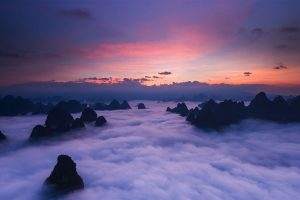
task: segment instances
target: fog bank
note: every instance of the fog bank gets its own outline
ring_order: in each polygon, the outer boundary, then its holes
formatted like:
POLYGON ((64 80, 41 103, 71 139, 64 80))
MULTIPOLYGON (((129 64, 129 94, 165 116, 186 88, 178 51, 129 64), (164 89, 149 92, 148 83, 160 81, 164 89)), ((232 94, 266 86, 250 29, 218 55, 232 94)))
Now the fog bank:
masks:
MULTIPOLYGON (((149 101, 143 101, 149 109, 138 110, 134 106, 132 110, 106 111, 97 112, 106 118, 109 123, 100 129, 88 124, 85 129, 71 132, 67 136, 38 144, 30 144, 26 142, 34 125, 44 122, 46 116, 28 116, 22 117, 0 118, 0 128, 9 140, 0 145, 0 199, 21 200, 41 199, 39 193, 43 182, 50 173, 56 162, 56 157, 60 154, 69 154, 77 164, 77 170, 85 182, 86 189, 61 198, 70 200, 87 199, 129 200, 138 199, 180 199, 241 200, 270 199, 274 200, 297 199, 300 194, 300 124, 278 124, 264 121, 248 120, 229 127, 221 133, 213 132, 205 132, 190 125, 180 115, 164 112, 167 106, 173 107, 176 103, 157 103, 149 101)), ((187 103, 189 108, 197 104, 187 103)), ((133 107, 137 102, 129 102, 133 107)))

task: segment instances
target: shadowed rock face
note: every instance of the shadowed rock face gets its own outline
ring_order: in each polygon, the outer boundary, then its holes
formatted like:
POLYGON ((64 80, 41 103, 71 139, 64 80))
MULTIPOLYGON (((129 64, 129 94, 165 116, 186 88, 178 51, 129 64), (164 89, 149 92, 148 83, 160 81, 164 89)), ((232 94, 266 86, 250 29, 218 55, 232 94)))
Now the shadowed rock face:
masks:
POLYGON ((123 101, 121 105, 121 109, 131 109, 131 108, 128 102, 127 101, 123 101))
MULTIPOLYGON (((243 102, 234 102, 230 100, 227 100, 220 103, 217 103, 212 100, 201 104, 202 109, 200 111, 198 108, 192 109, 189 112, 186 120, 199 127, 203 128, 214 129, 218 129, 231 124, 247 118, 252 118, 276 121, 277 122, 300 122, 300 96, 290 99, 287 101, 281 96, 276 97, 273 101, 269 100, 264 92, 258 93, 247 108, 243 102)), ((172 111, 169 107, 168 109, 172 111)))
POLYGON ((74 120, 71 114, 65 110, 64 109, 58 108, 57 107, 49 111, 47 118, 45 123, 47 128, 56 132, 64 132, 69 131, 72 127, 74 120))
POLYGON ((49 103, 50 104, 45 105, 41 103, 37 103, 36 105, 35 103, 35 106, 32 112, 33 115, 41 114, 45 114, 49 112, 50 110, 54 108, 54 106, 53 105, 49 103))
POLYGON ((248 107, 248 115, 254 118, 265 118, 270 117, 270 111, 272 108, 272 102, 269 100, 264 92, 260 92, 260 93, 256 95, 254 99, 253 99, 248 107))
POLYGON ((30 139, 38 139, 46 137, 49 137, 53 135, 53 134, 50 129, 41 125, 36 125, 33 129, 30 136, 30 139))
POLYGON ((76 190, 85 188, 84 187, 84 183, 82 179, 78 174, 76 168, 76 164, 69 155, 59 155, 57 159, 57 163, 54 168, 49 177, 45 180, 44 185, 53 192, 62 193, 67 193, 76 190))
POLYGON ((79 118, 76 118, 73 123, 72 126, 73 129, 82 128, 86 127, 85 126, 83 120, 79 118))
POLYGON ((182 116, 187 116, 189 112, 189 110, 186 105, 185 103, 178 103, 176 107, 172 109, 168 107, 167 110, 169 112, 180 114, 182 116))
POLYGON ((114 99, 115 100, 111 100, 113 101, 107 106, 107 110, 114 110, 121 109, 121 105, 118 101, 114 99))
POLYGON ((96 103, 94 106, 95 109, 98 110, 120 110, 131 109, 131 108, 128 102, 126 101, 124 101, 120 104, 117 100, 113 99, 111 103, 107 105, 103 103, 96 103))
POLYGON ((48 112, 48 111, 54 107, 51 104, 45 105, 41 103, 33 103, 31 100, 20 97, 16 97, 9 95, 0 99, 0 116, 8 116, 25 115, 30 113, 35 114, 44 114, 48 112))
POLYGON ((0 131, 0 142, 6 140, 7 139, 5 135, 0 131))
POLYGON ((9 95, 7 96, 6 96, 1 99, 0 100, 0 115, 3 116, 9 116, 24 115, 28 113, 33 111, 34 107, 34 105, 30 100, 22 98, 23 97, 14 97, 10 95, 9 95))
POLYGON ((97 120, 97 113, 91 108, 85 108, 82 113, 80 119, 84 121, 82 122, 92 122, 97 120))
POLYGON ((99 116, 96 121, 95 124, 95 126, 99 127, 102 126, 107 122, 105 118, 103 117, 105 116, 99 116))
POLYGON ((199 127, 213 129, 218 129, 231 124, 239 121, 245 118, 245 107, 243 102, 234 102, 230 100, 226 100, 226 101, 214 105, 210 104, 205 104, 202 109, 203 110, 198 110, 194 109, 191 113, 187 119, 189 121, 193 124, 199 127))
POLYGON ((145 105, 142 103, 140 103, 137 105, 138 109, 146 109, 145 105))
POLYGON ((75 113, 82 112, 82 111, 84 107, 79 101, 74 100, 71 100, 67 101, 61 101, 55 106, 57 107, 65 110, 71 113, 75 113))

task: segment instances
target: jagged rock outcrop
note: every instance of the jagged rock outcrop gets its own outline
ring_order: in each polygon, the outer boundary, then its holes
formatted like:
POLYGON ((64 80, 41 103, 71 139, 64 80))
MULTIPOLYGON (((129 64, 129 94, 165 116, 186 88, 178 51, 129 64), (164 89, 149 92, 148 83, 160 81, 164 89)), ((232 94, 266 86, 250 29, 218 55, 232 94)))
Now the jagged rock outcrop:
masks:
POLYGON ((146 109, 146 105, 145 107, 144 103, 140 103, 137 105, 138 109, 146 109))
POLYGON ((84 121, 82 122, 92 122, 97 120, 97 114, 92 108, 86 107, 88 108, 85 108, 82 112, 80 119, 84 121))
POLYGON ((36 125, 33 129, 30 135, 30 139, 39 139, 41 138, 53 136, 53 131, 52 131, 48 128, 41 125, 36 125))
POLYGON ((45 124, 46 124, 46 127, 55 132, 65 132, 71 130, 74 120, 71 114, 65 110, 57 107, 56 107, 49 111, 49 112, 47 116, 45 124))
POLYGON ((113 100, 107 105, 103 103, 96 103, 94 106, 95 109, 98 110, 120 110, 131 109, 131 108, 128 102, 126 101, 124 101, 121 103, 115 99, 113 100))
POLYGON ((104 125, 104 123, 105 125, 107 121, 106 120, 104 117, 105 116, 99 116, 96 121, 95 124, 95 126, 99 127, 104 125))
POLYGON ((121 109, 131 109, 130 105, 129 104, 125 99, 121 104, 120 110, 121 109))
POLYGON ((168 107, 167 110, 169 112, 180 114, 182 116, 187 116, 189 112, 189 110, 186 105, 185 103, 178 103, 176 107, 172 109, 168 107))
POLYGON ((187 120, 198 127, 212 129, 218 129, 231 124, 234 123, 238 122, 246 117, 245 112, 245 107, 243 102, 234 102, 230 100, 226 100, 218 104, 204 104, 202 109, 200 110, 195 109, 190 112, 188 116, 187 120))
POLYGON ((254 118, 269 118, 270 116, 270 112, 272 108, 272 102, 269 100, 264 92, 259 92, 255 97, 250 103, 247 109, 248 111, 248 115, 254 118))
POLYGON ((250 118, 256 118, 269 120, 281 122, 285 122, 300 121, 300 111, 299 107, 300 103, 299 97, 296 97, 291 99, 287 101, 282 97, 280 96, 276 97, 273 101, 269 100, 264 92, 260 92, 259 95, 258 93, 247 108, 248 116, 250 118))
MULTIPOLYGON (((300 96, 290 99, 287 102, 283 97, 279 96, 272 100, 268 99, 268 98, 264 92, 259 92, 254 98, 246 108, 243 102, 235 102, 230 100, 226 100, 220 103, 216 103, 213 99, 199 105, 199 107, 202 107, 201 111, 197 106, 195 109, 191 109, 188 113, 186 120, 198 127, 212 129, 219 129, 231 124, 235 123, 248 118, 269 120, 279 122, 300 122, 300 96)), ((172 109, 168 108, 167 111, 179 113, 179 104, 176 108, 172 109)), ((180 106, 185 110, 184 106, 180 106)))
POLYGON ((73 129, 84 128, 85 126, 83 120, 80 118, 76 118, 73 122, 72 127, 73 129))
POLYGON ((6 140, 7 138, 0 130, 0 142, 6 140))
POLYGON ((49 177, 45 180, 44 185, 49 191, 47 192, 52 192, 57 194, 62 194, 74 191, 75 190, 83 189, 84 187, 84 183, 82 179, 78 174, 76 168, 76 164, 69 155, 59 155, 57 159, 57 163, 54 168, 49 177))
POLYGON ((190 109, 190 110, 187 116, 186 120, 190 122, 193 122, 196 118, 199 112, 199 108, 197 107, 196 107, 193 109, 194 108, 190 109))

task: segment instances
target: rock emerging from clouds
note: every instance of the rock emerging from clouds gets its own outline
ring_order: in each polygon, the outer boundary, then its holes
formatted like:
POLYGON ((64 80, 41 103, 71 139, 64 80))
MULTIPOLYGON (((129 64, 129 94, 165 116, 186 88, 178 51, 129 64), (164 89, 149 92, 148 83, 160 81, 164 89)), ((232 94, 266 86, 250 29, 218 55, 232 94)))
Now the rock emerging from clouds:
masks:
POLYGON ((84 121, 82 122, 92 122, 97 120, 97 114, 93 109, 88 107, 89 108, 85 108, 82 112, 80 119, 84 121))
POLYGON ((104 125, 104 123, 105 125, 107 121, 106 120, 104 117, 105 116, 99 116, 96 121, 95 124, 95 126, 99 127, 104 125))
POLYGON ((53 132, 48 128, 41 125, 36 125, 33 129, 30 136, 30 139, 38 139, 46 137, 49 137, 53 135, 53 132))
MULTIPOLYGON (((264 92, 259 92, 254 98, 246 108, 243 102, 235 102, 230 100, 226 100, 217 104, 214 100, 210 100, 198 106, 203 108, 201 110, 197 107, 190 110, 187 116, 186 120, 190 122, 196 126, 201 128, 212 129, 219 129, 234 123, 236 123, 244 119, 250 119, 248 118, 258 119, 269 120, 277 122, 300 122, 300 96, 290 99, 286 101, 283 97, 279 96, 270 101, 267 96, 264 92)), ((168 108, 168 111, 173 112, 178 111, 173 109, 168 108)))
POLYGON ((190 111, 188 115, 187 120, 191 122, 193 124, 198 127, 210 129, 218 129, 231 124, 234 123, 238 122, 246 117, 245 112, 245 107, 243 102, 234 102, 230 100, 226 100, 218 104, 213 103, 212 101, 208 103, 203 105, 202 109, 200 110, 196 108, 190 111))
POLYGON ((50 192, 61 194, 67 193, 76 190, 83 189, 84 187, 84 183, 82 179, 78 174, 76 168, 76 164, 69 155, 59 155, 57 159, 57 163, 54 168, 49 177, 45 180, 44 184, 46 188, 50 192))
POLYGON ((71 114, 67 111, 63 109, 56 107, 49 111, 45 124, 46 124, 46 127, 55 132, 65 132, 71 130, 74 120, 71 114))
POLYGON ((73 122, 72 127, 73 129, 84 128, 85 126, 83 120, 80 118, 76 118, 73 122))
POLYGON ((146 106, 142 103, 140 103, 137 105, 138 109, 146 109, 146 106))
POLYGON ((131 109, 130 105, 129 104, 126 100, 124 100, 121 105, 121 109, 131 109))
POLYGON ((7 139, 5 135, 0 131, 0 142, 6 140, 7 139))
POLYGON ((103 103, 96 103, 94 106, 95 109, 98 110, 122 110, 131 109, 131 107, 128 102, 124 100, 121 104, 120 102, 115 99, 113 100, 107 105, 103 103))
POLYGON ((171 109, 171 108, 168 107, 167 110, 169 112, 180 114, 182 116, 187 116, 189 112, 189 110, 186 105, 185 103, 178 103, 176 107, 171 109))

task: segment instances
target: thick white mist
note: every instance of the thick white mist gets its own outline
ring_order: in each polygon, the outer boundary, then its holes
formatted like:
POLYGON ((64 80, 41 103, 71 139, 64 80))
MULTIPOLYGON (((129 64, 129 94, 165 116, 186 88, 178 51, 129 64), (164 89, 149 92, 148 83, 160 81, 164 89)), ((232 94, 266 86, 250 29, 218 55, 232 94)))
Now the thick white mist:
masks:
POLYGON ((164 112, 167 106, 175 106, 175 103, 144 102, 149 109, 143 110, 138 110, 133 106, 138 102, 130 102, 133 110, 97 112, 100 115, 104 115, 109 123, 104 127, 98 128, 88 125, 85 129, 71 132, 66 136, 37 144, 28 144, 26 141, 35 125, 44 122, 46 116, 35 116, 0 118, 0 130, 7 135, 8 141, 0 145, 0 199, 19 200, 36 200, 41 199, 39 193, 43 182, 50 173, 56 163, 56 159, 59 154, 69 154, 77 164, 77 170, 83 179, 86 187, 83 191, 78 192, 62 197, 62 199, 83 200, 115 199, 134 200, 142 199, 177 200, 193 199, 222 200, 230 199, 243 200, 268 199, 273 200, 296 199, 300 196, 300 124, 277 124, 269 122, 249 120, 229 127, 221 133, 211 132, 205 132, 190 125, 179 115, 164 112))

